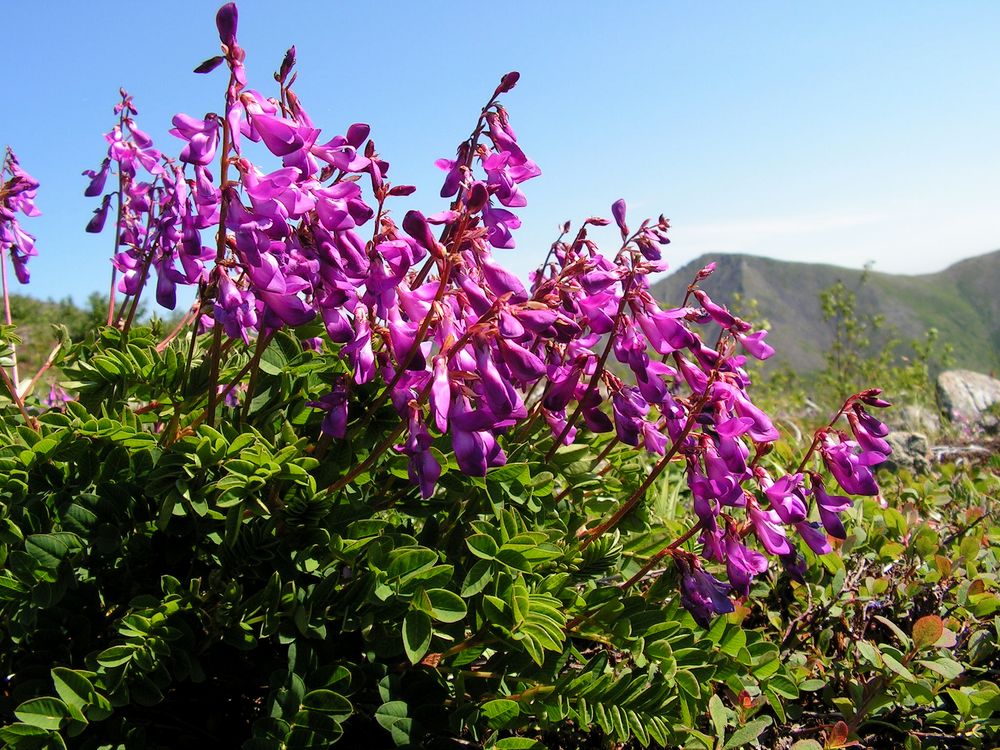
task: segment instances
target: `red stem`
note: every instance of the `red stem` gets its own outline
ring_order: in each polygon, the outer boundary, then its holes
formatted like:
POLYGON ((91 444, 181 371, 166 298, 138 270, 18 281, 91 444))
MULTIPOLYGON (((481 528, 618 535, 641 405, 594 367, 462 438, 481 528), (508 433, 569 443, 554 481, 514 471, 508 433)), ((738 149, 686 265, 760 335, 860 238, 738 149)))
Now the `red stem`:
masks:
MULTIPOLYGON (((231 70, 230 79, 227 89, 226 109, 222 118, 222 138, 220 162, 220 186, 221 192, 219 226, 217 237, 217 247, 214 285, 211 291, 216 298, 218 294, 218 275, 225 272, 222 263, 225 258, 227 238, 226 223, 228 208, 228 175, 229 161, 228 154, 231 144, 228 113, 229 105, 229 93, 236 84, 235 74, 231 70)), ((206 421, 209 427, 214 426, 218 395, 219 370, 221 351, 222 328, 216 320, 213 331, 210 365, 209 399, 206 414, 206 421)))
POLYGON ((585 537, 580 545, 583 550, 601 535, 613 527, 632 510, 655 480, 676 454, 696 422, 696 418, 708 397, 708 389, 705 394, 692 407, 684 427, 671 447, 659 461, 637 490, 630 497, 611 517, 592 530, 584 530, 585 537))

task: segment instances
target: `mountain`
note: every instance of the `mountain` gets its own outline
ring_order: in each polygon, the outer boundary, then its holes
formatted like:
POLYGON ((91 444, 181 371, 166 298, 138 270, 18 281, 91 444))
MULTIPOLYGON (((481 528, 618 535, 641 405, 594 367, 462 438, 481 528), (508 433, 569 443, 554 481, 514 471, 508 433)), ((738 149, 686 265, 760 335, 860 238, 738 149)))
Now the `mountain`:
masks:
POLYGON ((790 262, 739 254, 713 254, 701 256, 652 286, 653 297, 669 306, 679 305, 697 271, 713 260, 717 265, 715 272, 700 285, 716 302, 732 305, 739 294, 737 308, 744 309, 751 300, 757 303, 756 319, 770 322, 769 341, 778 353, 769 361, 803 373, 823 367, 823 354, 833 341, 833 325, 824 321, 820 304, 820 293, 840 281, 857 296, 857 314, 884 315, 885 332, 875 346, 884 345, 889 338, 898 338, 905 342, 921 338, 931 326, 939 331, 939 341, 953 344, 955 366, 985 372, 1000 370, 1000 251, 964 260, 938 273, 921 275, 900 275, 850 269, 829 265, 790 262))

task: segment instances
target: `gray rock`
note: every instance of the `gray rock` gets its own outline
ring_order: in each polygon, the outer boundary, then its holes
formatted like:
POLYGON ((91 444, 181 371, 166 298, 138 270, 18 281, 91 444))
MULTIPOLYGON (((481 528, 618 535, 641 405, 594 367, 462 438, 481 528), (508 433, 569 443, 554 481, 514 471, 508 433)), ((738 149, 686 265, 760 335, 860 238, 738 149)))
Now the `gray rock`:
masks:
POLYGON ((931 451, 927 436, 921 433, 901 431, 891 431, 886 438, 892 448, 892 452, 883 466, 892 471, 903 469, 916 473, 924 473, 929 471, 931 466, 931 451))
POLYGON ((941 429, 940 416, 935 412, 925 407, 910 404, 885 410, 885 420, 893 430, 922 433, 929 435, 936 435, 941 429))
POLYGON ((937 381, 938 399, 944 414, 954 424, 959 427, 966 427, 972 432, 984 431, 995 432, 998 426, 997 414, 989 412, 1000 409, 1000 381, 980 373, 964 370, 950 370, 941 373, 937 381))

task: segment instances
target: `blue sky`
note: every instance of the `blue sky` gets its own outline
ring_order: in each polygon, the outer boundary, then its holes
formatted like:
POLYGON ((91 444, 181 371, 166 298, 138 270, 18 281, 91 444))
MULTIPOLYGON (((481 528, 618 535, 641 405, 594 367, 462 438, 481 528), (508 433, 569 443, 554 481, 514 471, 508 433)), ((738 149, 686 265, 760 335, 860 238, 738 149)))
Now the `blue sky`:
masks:
MULTIPOLYGON (((872 260, 876 270, 911 274, 940 270, 956 260, 1000 248, 1000 2, 767 3, 607 2, 416 3, 266 2, 240 2, 240 44, 246 49, 250 85, 271 94, 271 74, 288 45, 296 43, 299 59, 298 93, 318 126, 330 137, 354 122, 368 122, 394 182, 416 184, 419 190, 406 205, 432 212, 444 208, 435 158, 452 156, 503 72, 519 69, 523 78, 506 101, 520 143, 543 169, 542 177, 524 185, 529 201, 516 250, 504 251, 501 259, 523 276, 541 260, 561 221, 608 214, 611 201, 625 197, 631 219, 663 212, 673 223, 670 260, 675 269, 703 252, 728 251, 859 267, 872 260)), ((95 203, 81 195, 87 181, 79 173, 100 163, 119 85, 134 94, 139 124, 169 154, 181 143, 165 133, 176 111, 202 116, 221 104, 224 75, 195 76, 190 69, 218 51, 213 2, 84 3, 62 1, 4 4, 4 55, 8 62, 0 135, 42 185, 37 201, 45 216, 24 223, 39 238, 30 294, 81 299, 107 285, 112 237, 82 233, 95 203)))

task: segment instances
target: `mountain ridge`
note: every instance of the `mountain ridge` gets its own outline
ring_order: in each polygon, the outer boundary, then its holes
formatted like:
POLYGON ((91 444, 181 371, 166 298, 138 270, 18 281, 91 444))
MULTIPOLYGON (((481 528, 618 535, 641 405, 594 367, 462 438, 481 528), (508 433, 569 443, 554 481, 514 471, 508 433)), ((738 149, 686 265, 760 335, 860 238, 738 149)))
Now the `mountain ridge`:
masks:
POLYGON ((823 368, 823 354, 833 342, 833 325, 823 320, 819 293, 841 280, 857 297, 857 314, 884 315, 885 325, 873 343, 873 347, 885 346, 890 339, 902 339, 900 353, 905 355, 908 342, 919 339, 932 327, 939 331, 939 341, 953 344, 955 366, 991 373, 1000 369, 1000 250, 955 262, 937 273, 907 275, 852 269, 832 265, 779 260, 741 253, 709 253, 696 258, 651 286, 653 297, 669 306, 679 305, 699 268, 716 261, 716 271, 699 285, 718 303, 733 305, 739 294, 741 306, 756 300, 756 318, 770 321, 769 341, 777 351, 769 366, 787 366, 801 374, 823 368))

